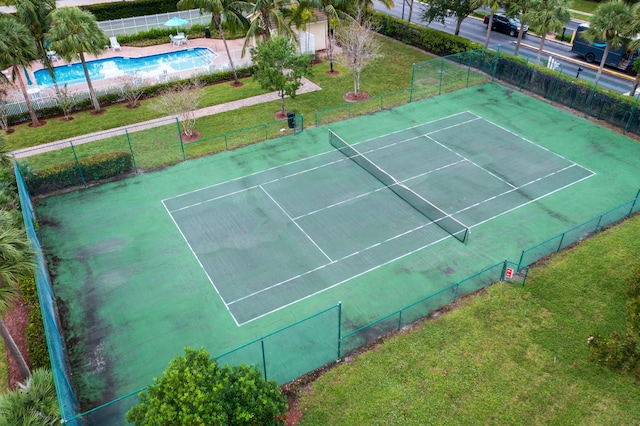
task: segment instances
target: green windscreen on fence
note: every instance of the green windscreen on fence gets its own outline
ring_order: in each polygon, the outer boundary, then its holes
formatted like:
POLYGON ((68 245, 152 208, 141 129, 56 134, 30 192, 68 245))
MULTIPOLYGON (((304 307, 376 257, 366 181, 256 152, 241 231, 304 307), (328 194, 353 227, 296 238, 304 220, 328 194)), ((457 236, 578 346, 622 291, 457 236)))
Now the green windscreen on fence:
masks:
POLYGON ((396 179, 370 160, 351 145, 329 129, 329 139, 331 144, 343 154, 365 170, 382 183, 399 197, 423 215, 461 242, 466 242, 469 234, 469 228, 459 221, 440 209, 396 179))
MULTIPOLYGON (((68 362, 63 338, 60 329, 52 287, 49 279, 49 275, 42 251, 40 240, 34 227, 36 218, 30 196, 23 179, 17 163, 13 163, 26 232, 31 246, 36 254, 36 271, 35 280, 47 344, 61 417, 63 421, 71 418, 78 410, 78 402, 72 387, 68 367, 68 362)), ((68 421, 67 424, 75 425, 76 421, 68 421)))

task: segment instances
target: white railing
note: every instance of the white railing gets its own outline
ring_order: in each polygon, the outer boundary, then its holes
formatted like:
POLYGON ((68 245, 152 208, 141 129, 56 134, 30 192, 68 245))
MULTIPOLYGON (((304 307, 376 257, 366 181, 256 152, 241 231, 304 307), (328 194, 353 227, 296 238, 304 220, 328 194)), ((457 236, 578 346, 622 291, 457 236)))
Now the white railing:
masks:
POLYGON ((119 19, 107 21, 102 21, 98 23, 108 37, 124 35, 131 35, 157 28, 167 29, 164 23, 170 19, 176 17, 189 21, 184 26, 185 29, 197 24, 208 26, 211 22, 211 13, 200 14, 198 8, 193 10, 179 11, 175 12, 119 19))

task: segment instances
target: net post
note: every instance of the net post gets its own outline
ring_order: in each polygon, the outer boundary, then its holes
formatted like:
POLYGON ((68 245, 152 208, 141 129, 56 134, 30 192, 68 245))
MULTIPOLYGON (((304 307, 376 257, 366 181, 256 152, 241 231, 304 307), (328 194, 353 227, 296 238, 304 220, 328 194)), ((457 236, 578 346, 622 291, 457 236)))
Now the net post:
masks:
POLYGON ((182 140, 180 124, 177 116, 176 118, 176 124, 178 133, 178 137, 182 151, 183 161, 186 161, 186 157, 185 152, 183 140, 182 140))
POLYGON ((134 154, 132 148, 131 142, 130 141, 130 137, 127 129, 125 127, 125 133, 130 151, 134 168, 134 169, 137 175, 138 173, 138 171, 136 163, 134 154))
POLYGON ((86 181, 83 174, 82 169, 82 168, 79 163, 79 162, 74 146, 72 142, 70 142, 70 146, 72 150, 78 171, 82 181, 84 188, 87 188, 86 181))

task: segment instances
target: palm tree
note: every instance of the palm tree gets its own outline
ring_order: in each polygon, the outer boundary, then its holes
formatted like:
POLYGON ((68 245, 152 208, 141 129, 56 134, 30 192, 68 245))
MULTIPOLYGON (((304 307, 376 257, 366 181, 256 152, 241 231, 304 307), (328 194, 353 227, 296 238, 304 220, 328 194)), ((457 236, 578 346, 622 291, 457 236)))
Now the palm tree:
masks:
MULTIPOLYGON (((15 84, 16 81, 21 90, 30 115, 32 126, 37 126, 39 122, 32 104, 28 95, 25 83, 22 76, 20 68, 28 66, 32 61, 38 58, 34 39, 26 26, 11 16, 5 15, 0 18, 0 69, 12 67, 11 78, 15 84)), ((4 74, 0 74, 0 78, 4 78, 4 74)))
MULTIPOLYGON (((334 72, 333 66, 334 60, 333 50, 334 42, 334 31, 341 20, 354 20, 347 12, 350 5, 348 0, 309 0, 305 3, 307 7, 319 9, 323 11, 327 17, 328 21, 326 39, 327 37, 328 54, 330 65, 330 72, 334 72)), ((301 1, 300 5, 304 5, 301 1)))
POLYGON ((250 23, 247 31, 243 48, 243 54, 248 44, 250 39, 259 34, 266 43, 271 36, 272 30, 276 30, 279 35, 295 39, 295 33, 287 22, 285 18, 288 11, 288 2, 285 0, 253 0, 249 14, 250 23))
POLYGON ((529 22, 541 36, 537 55, 539 59, 542 53, 546 36, 550 32, 556 32, 563 28, 566 23, 570 21, 570 16, 569 7, 571 0, 533 0, 531 4, 531 12, 529 16, 529 22))
POLYGON ((609 52, 612 47, 624 44, 626 36, 630 34, 632 25, 631 12, 629 5, 619 0, 612 0, 601 4, 596 10, 594 15, 591 19, 589 28, 584 33, 587 38, 592 41, 604 41, 606 44, 602 59, 597 73, 595 81, 598 82, 605 64, 609 52))
POLYGON ((489 44, 493 22, 494 16, 498 10, 500 6, 501 2, 500 0, 484 0, 483 6, 490 8, 490 13, 487 28, 487 32, 484 47, 487 48, 489 44))
POLYGON ((100 113, 100 106, 92 84, 86 64, 85 53, 89 53, 97 55, 101 53, 106 42, 106 36, 98 25, 94 15, 77 7, 64 7, 51 12, 51 27, 48 34, 52 49, 62 56, 68 62, 79 58, 83 68, 93 106, 96 113, 100 113))
POLYGON ((49 30, 51 21, 49 15, 56 7, 55 0, 14 0, 13 4, 16 8, 16 15, 21 22, 29 29, 36 42, 36 46, 39 56, 51 76, 55 87, 56 93, 58 93, 58 86, 50 59, 47 53, 47 47, 46 32, 49 30))
POLYGON ((20 383, 15 390, 0 395, 0 418, 7 422, 6 424, 28 426, 50 426, 59 424, 60 420, 59 411, 53 378, 51 371, 47 369, 39 368, 34 371, 24 384, 20 383))
POLYGON ((520 27, 518 33, 514 55, 518 56, 519 51, 522 40, 524 33, 524 28, 525 24, 529 22, 530 9, 532 0, 516 0, 514 1, 510 1, 507 5, 506 11, 508 16, 518 16, 520 23, 520 27))
MULTIPOLYGON (((34 270, 33 251, 30 246, 24 230, 18 220, 16 220, 17 216, 6 210, 0 208, 0 318, 12 307, 12 303, 18 295, 17 281, 33 276, 34 270)), ((14 359, 23 377, 29 377, 30 371, 25 360, 3 321, 0 319, 0 333, 7 349, 14 359)))
POLYGON ((239 85, 237 73, 229 49, 222 24, 223 20, 229 26, 233 28, 248 28, 248 22, 242 12, 243 7, 245 8, 250 4, 235 0, 180 0, 177 4, 178 9, 199 8, 201 14, 204 12, 212 12, 212 23, 218 31, 223 41, 234 77, 234 84, 239 85))

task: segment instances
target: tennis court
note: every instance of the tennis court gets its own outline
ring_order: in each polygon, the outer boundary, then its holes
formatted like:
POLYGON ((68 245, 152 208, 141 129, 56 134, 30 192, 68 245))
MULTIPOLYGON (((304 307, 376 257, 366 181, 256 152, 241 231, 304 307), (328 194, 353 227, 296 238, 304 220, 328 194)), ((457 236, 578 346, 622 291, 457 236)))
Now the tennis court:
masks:
POLYGON ((329 130, 328 140, 338 149, 251 175, 177 195, 162 202, 214 288, 239 326, 302 300, 453 236, 464 242, 470 237, 469 229, 591 177, 594 172, 535 144, 471 112, 463 112, 359 143, 354 147, 329 130), (398 192, 399 187, 411 195, 409 199, 398 192))
MULTIPOLYGON (((68 351, 74 387, 84 411, 133 392, 149 384, 185 346, 206 348, 215 357, 342 303, 340 333, 349 333, 503 260, 517 260, 523 250, 621 204, 637 194, 640 178, 640 143, 498 84, 485 84, 373 114, 310 129, 301 133, 190 161, 161 170, 37 201, 36 208, 68 351)), ((269 344, 249 346, 252 356, 240 361, 255 362, 265 350, 270 354, 269 377, 293 377, 320 366, 318 345, 328 341, 325 352, 332 352, 337 336, 337 308, 275 336, 269 344)), ((120 418, 135 401, 133 396, 92 414, 93 424, 122 424, 104 419, 120 418)))

